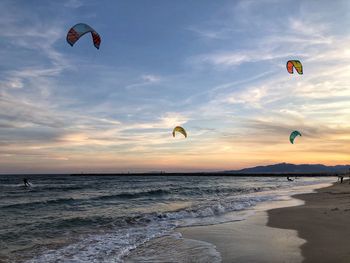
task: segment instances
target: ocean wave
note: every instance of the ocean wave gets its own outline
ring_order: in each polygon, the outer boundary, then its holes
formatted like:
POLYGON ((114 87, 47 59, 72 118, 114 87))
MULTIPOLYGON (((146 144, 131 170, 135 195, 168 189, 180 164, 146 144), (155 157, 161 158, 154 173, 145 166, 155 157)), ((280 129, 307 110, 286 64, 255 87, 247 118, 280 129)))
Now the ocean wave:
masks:
POLYGON ((172 263, 188 263, 189 261, 193 262, 210 263, 217 263, 222 262, 221 254, 216 249, 215 245, 202 241, 183 238, 181 234, 176 232, 173 234, 163 236, 152 240, 131 251, 129 255, 125 258, 125 262, 131 263, 142 262, 146 262, 159 263, 163 262, 172 263))
POLYGON ((247 188, 239 187, 187 187, 179 189, 175 189, 180 191, 181 192, 185 192, 185 194, 190 195, 223 195, 246 194, 256 192, 267 191, 277 189, 276 185, 270 187, 251 187, 247 188))
POLYGON ((107 233, 98 235, 91 235, 78 242, 73 243, 67 246, 54 250, 47 250, 44 254, 37 256, 30 260, 26 261, 28 263, 39 263, 62 262, 86 262, 93 263, 98 262, 119 263, 123 262, 123 260, 130 252, 132 250, 152 239, 164 235, 169 229, 150 225, 147 229, 143 228, 123 229, 117 230, 111 233, 107 233))
MULTIPOLYGON (((76 204, 83 201, 87 202, 92 201, 105 201, 117 199, 131 199, 143 197, 159 197, 159 196, 171 194, 171 191, 159 189, 154 190, 150 190, 131 193, 126 192, 117 194, 108 195, 104 195, 88 198, 64 198, 52 199, 41 201, 36 201, 19 203, 1 206, 0 205, 0 209, 16 209, 14 208, 20 209, 31 208, 35 206, 50 205, 71 205, 76 204)), ((19 198, 25 197, 24 195, 20 195, 19 198)))
MULTIPOLYGON (((225 178, 219 181, 208 178, 177 178, 160 179, 134 184, 133 179, 128 179, 122 184, 116 179, 106 181, 102 178, 85 179, 79 184, 67 177, 66 187, 82 186, 83 188, 65 192, 63 183, 62 190, 51 189, 46 192, 41 190, 50 185, 43 182, 37 188, 40 192, 18 191, 22 199, 18 199, 16 194, 11 195, 5 194, 5 198, 0 207, 1 224, 4 234, 11 235, 12 243, 7 242, 12 258, 33 258, 28 262, 122 262, 131 251, 154 238, 169 234, 177 227, 197 225, 206 225, 238 220, 242 220, 252 212, 252 207, 258 203, 269 200, 273 200, 292 191, 290 183, 280 180, 270 182, 263 178, 255 178, 249 181, 238 178, 225 178), (13 230, 20 231, 18 236, 13 235, 13 230), (282 191, 270 191, 282 187, 282 191), (89 188, 92 184, 93 188, 85 191, 85 187, 89 188), (30 245, 31 249, 25 249, 30 245)), ((298 185, 307 184, 301 181, 292 183, 298 185)), ((62 188, 58 183, 55 187, 62 188)))
POLYGON ((219 196, 223 195, 244 194, 248 194, 248 193, 264 191, 276 189, 276 187, 265 187, 243 188, 236 188, 228 187, 224 188, 216 187, 218 188, 212 187, 183 187, 179 188, 175 186, 174 188, 162 189, 154 189, 136 192, 125 192, 116 194, 99 196, 97 197, 91 198, 91 200, 102 200, 125 199, 131 199, 145 197, 156 197, 169 195, 181 195, 185 197, 194 196, 200 196, 215 195, 219 196))
MULTIPOLYGON (((85 185, 78 186, 74 186, 60 185, 56 186, 48 185, 36 185, 31 189, 34 191, 42 192, 43 191, 64 191, 79 190, 86 189, 89 187, 85 185)), ((90 188, 93 188, 93 186, 90 186, 90 188)))
POLYGON ((127 192, 116 194, 99 196, 97 197, 91 198, 91 200, 104 200, 123 199, 129 199, 142 197, 149 196, 159 196, 163 195, 172 194, 172 191, 159 189, 154 189, 156 190, 151 190, 136 192, 131 192, 127 193, 127 192))
POLYGON ((131 251, 154 238, 166 235, 170 233, 177 227, 189 225, 196 225, 192 219, 199 219, 197 223, 203 222, 202 218, 213 218, 212 223, 215 223, 215 216, 221 215, 231 211, 240 211, 252 206, 261 201, 271 200, 274 197, 268 196, 262 197, 250 197, 228 200, 211 202, 205 205, 199 205, 190 207, 183 209, 161 213, 148 213, 125 217, 111 218, 101 217, 95 216, 91 218, 73 218, 64 220, 60 220, 55 223, 50 223, 50 227, 72 227, 85 225, 89 227, 98 227, 99 224, 103 225, 110 224, 112 226, 106 234, 91 235, 78 242, 69 245, 60 249, 49 251, 43 255, 37 257, 27 262, 50 262, 65 261, 72 257, 79 259, 79 262, 111 262, 120 263, 131 251))
POLYGON ((135 215, 115 217, 102 216, 80 217, 76 217, 51 221, 48 226, 41 225, 40 227, 46 227, 53 226, 59 228, 70 228, 80 226, 106 226, 123 228, 138 227, 144 227, 150 224, 159 223, 159 222, 166 223, 172 226, 181 226, 188 225, 187 219, 193 224, 193 219, 198 219, 219 216, 229 212, 244 210, 255 205, 259 202, 270 200, 272 200, 276 197, 267 195, 269 196, 251 197, 243 197, 230 199, 226 199, 221 201, 209 201, 205 204, 200 204, 191 206, 173 211, 142 213, 135 213, 135 215))
POLYGON ((70 204, 76 201, 74 198, 57 198, 59 199, 54 199, 42 201, 37 201, 21 203, 6 205, 0 207, 2 209, 14 209, 14 208, 18 209, 31 208, 34 206, 46 205, 59 204, 70 204))
MULTIPOLYGON (((264 187, 242 188, 223 187, 219 188, 211 187, 182 187, 184 188, 161 189, 150 189, 142 191, 134 192, 125 192, 107 195, 104 195, 87 198, 61 198, 45 200, 41 201, 37 201, 18 203, 0 206, 0 209, 26 209, 34 207, 52 205, 75 205, 80 202, 101 201, 108 201, 122 199, 153 198, 157 198, 167 196, 171 197, 176 195, 176 199, 181 199, 181 196, 185 197, 198 196, 207 196, 213 198, 216 196, 218 197, 223 196, 232 196, 264 191, 276 189, 276 187, 264 187)), ((21 198, 26 196, 21 194, 16 198, 21 198)), ((73 187, 69 187, 65 190, 76 189, 73 187)), ((58 188, 50 188, 53 190, 58 188)), ((62 187, 62 192, 64 189, 62 187)))

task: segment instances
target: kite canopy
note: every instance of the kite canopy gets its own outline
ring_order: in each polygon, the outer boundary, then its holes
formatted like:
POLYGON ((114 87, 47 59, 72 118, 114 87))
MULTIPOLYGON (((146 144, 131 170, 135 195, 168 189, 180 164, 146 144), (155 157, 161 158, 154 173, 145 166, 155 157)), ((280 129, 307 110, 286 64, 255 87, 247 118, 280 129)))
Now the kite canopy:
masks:
POLYGON ((187 134, 184 128, 180 126, 176 126, 173 130, 172 135, 173 133, 173 137, 175 137, 175 132, 178 132, 184 135, 185 137, 186 138, 187 138, 187 134))
POLYGON ((79 40, 79 38, 87 33, 91 32, 92 38, 94 45, 98 50, 101 42, 101 39, 99 35, 93 28, 88 25, 83 23, 79 23, 74 26, 68 31, 66 39, 68 43, 72 46, 79 40))
POLYGON ((303 70, 301 62, 298 60, 289 60, 286 65, 287 69, 287 71, 291 74, 293 74, 293 66, 299 74, 303 74, 303 70))
POLYGON ((294 143, 294 139, 298 136, 302 136, 300 132, 298 131, 293 131, 290 135, 290 141, 293 145, 294 143))

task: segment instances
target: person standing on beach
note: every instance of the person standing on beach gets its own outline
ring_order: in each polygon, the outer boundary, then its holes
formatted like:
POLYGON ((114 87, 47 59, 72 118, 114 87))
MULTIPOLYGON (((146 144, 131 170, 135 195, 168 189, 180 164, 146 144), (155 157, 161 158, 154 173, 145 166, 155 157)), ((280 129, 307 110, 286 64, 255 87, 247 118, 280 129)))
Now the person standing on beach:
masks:
POLYGON ((337 175, 338 179, 337 182, 343 183, 343 180, 344 176, 342 175, 337 175))

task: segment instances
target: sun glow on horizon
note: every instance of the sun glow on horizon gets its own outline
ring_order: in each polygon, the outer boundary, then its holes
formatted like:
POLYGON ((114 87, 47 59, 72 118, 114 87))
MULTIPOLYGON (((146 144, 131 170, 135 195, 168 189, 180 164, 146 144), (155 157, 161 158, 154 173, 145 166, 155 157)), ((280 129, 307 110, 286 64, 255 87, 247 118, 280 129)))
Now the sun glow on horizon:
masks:
POLYGON ((309 1, 225 1, 219 4, 208 0, 198 3, 155 1, 157 11, 145 3, 132 1, 128 2, 109 1, 104 5, 96 3, 73 5, 67 0, 65 4, 52 2, 40 4, 37 9, 25 1, 4 1, 0 3, 1 44, 0 101, 0 173, 46 173, 154 171, 210 171, 238 169, 253 166, 285 162, 299 164, 307 163, 333 165, 350 163, 350 61, 350 4, 346 1, 309 1), (85 36, 71 48, 65 41, 67 30, 79 21, 88 21, 101 36, 102 41, 99 51, 92 46, 90 36, 85 36), (303 65, 303 75, 287 74, 286 61, 299 59, 303 65), (172 129, 179 125, 186 129, 189 138, 172 137, 172 129), (289 142, 289 133, 298 129, 302 134, 293 145, 289 142))

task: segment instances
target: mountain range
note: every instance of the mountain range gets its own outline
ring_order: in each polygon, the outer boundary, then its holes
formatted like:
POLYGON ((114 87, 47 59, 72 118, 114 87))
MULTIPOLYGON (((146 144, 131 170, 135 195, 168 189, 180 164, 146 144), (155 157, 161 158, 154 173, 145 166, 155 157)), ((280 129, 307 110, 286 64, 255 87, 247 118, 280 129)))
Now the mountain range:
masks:
POLYGON ((349 172, 350 165, 344 165, 328 166, 321 164, 299 164, 280 163, 276 164, 263 166, 258 166, 249 168, 245 168, 240 170, 234 170, 224 171, 224 173, 235 174, 292 174, 298 174, 304 173, 308 174, 327 173, 340 173, 349 172))

